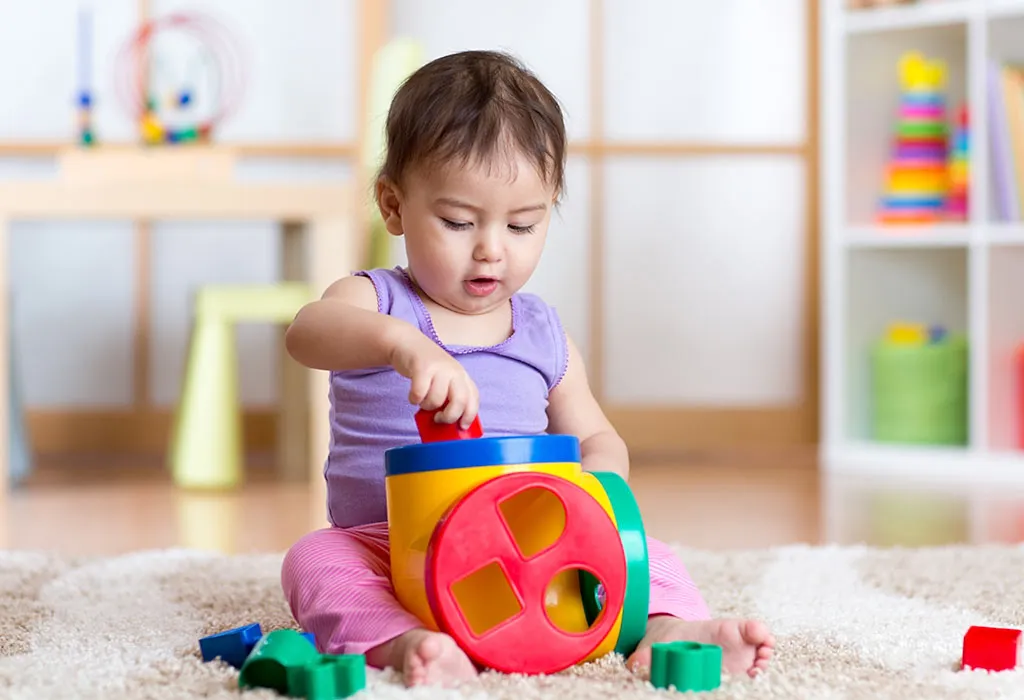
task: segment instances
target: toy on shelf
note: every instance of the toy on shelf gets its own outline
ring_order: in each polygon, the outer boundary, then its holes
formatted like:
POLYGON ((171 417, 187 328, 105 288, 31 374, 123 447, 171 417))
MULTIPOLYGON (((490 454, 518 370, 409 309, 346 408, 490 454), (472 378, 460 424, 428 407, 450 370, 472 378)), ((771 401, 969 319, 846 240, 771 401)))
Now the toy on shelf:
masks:
POLYGON ((945 65, 940 61, 929 61, 919 53, 912 52, 902 55, 899 68, 901 86, 900 111, 893 149, 885 177, 885 187, 878 213, 879 222, 886 224, 913 224, 934 223, 943 220, 948 186, 946 99, 944 93, 946 74, 945 65))
POLYGON ((626 482, 613 473, 594 474, 582 471, 578 438, 566 435, 472 437, 477 431, 452 440, 435 441, 434 411, 416 415, 422 442, 388 450, 384 458, 393 586, 400 602, 430 629, 447 632, 480 666, 510 673, 536 674, 557 672, 615 651, 627 655, 635 649, 646 628, 650 583, 646 538, 638 508, 626 482))
POLYGON ((143 142, 147 144, 205 142, 210 140, 214 130, 234 112, 241 100, 245 79, 239 47, 231 34, 219 23, 207 16, 187 13, 175 13, 144 23, 124 44, 117 58, 115 81, 119 101, 138 124, 143 142), (175 80, 166 76, 166 53, 158 54, 155 44, 158 37, 175 30, 182 32, 193 40, 194 45, 184 48, 191 60, 182 60, 185 83, 173 82, 168 86, 163 82, 175 80))
POLYGON ((1015 405, 1017 420, 1017 443, 1018 449, 1024 450, 1024 342, 1017 347, 1014 359, 1014 370, 1016 381, 1015 383, 1016 389, 1015 393, 1016 397, 1015 405))
POLYGON ((961 670, 973 669, 997 672, 1015 669, 1022 663, 1021 650, 1022 633, 1020 629, 971 626, 964 635, 961 670))
POLYGON ((966 445, 968 425, 968 346, 965 336, 951 333, 944 326, 907 323, 892 323, 886 334, 871 350, 871 427, 873 439, 881 442, 956 445, 966 445))
POLYGON ((79 143, 85 146, 95 144, 95 135, 92 117, 93 97, 91 88, 92 76, 92 53, 93 49, 92 34, 93 25, 91 10, 79 9, 78 26, 78 49, 79 53, 78 66, 78 80, 79 86, 76 98, 77 131, 79 143))
POLYGON ((946 219, 952 221, 967 221, 969 208, 968 201, 970 172, 969 165, 969 111, 967 105, 962 105, 958 112, 957 121, 953 136, 953 140, 948 167, 948 180, 949 188, 946 204, 946 219))

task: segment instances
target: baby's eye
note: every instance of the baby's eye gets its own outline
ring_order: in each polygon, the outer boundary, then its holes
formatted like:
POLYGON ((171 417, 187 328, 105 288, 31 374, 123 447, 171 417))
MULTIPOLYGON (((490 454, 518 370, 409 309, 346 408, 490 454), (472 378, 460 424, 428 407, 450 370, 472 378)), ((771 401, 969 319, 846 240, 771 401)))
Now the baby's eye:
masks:
POLYGON ((532 233, 534 231, 536 224, 532 224, 527 226, 519 226, 510 224, 509 227, 511 230, 517 233, 526 234, 532 233))
POLYGON ((471 224, 467 222, 458 222, 447 219, 443 217, 440 217, 445 227, 454 230, 463 230, 469 227, 471 224))

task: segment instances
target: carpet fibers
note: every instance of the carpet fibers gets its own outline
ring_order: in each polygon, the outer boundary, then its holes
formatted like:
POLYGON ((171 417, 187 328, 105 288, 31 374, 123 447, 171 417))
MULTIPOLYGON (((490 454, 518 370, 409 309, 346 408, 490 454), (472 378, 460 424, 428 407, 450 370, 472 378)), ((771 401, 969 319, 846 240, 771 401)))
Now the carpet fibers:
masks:
MULTIPOLYGON (((769 623, 778 638, 777 656, 768 673, 757 679, 729 678, 709 698, 897 698, 904 700, 923 698, 1024 698, 1024 670, 994 674, 958 671, 963 633, 972 624, 1024 627, 1024 548, 991 546, 911 550, 846 547, 793 547, 756 551, 719 553, 679 550, 717 615, 757 616, 769 623)), ((16 699, 83 698, 182 699, 239 697, 236 671, 219 663, 202 664, 196 641, 202 636, 258 620, 265 631, 294 625, 279 590, 280 555, 226 555, 174 550, 142 552, 120 557, 78 560, 31 552, 0 552, 0 697, 16 699)), ((551 677, 533 678, 486 674, 477 682, 458 689, 422 688, 406 691, 391 672, 370 671, 365 700, 392 698, 551 698, 653 698, 666 696, 624 669, 621 659, 613 657, 551 677)), ((278 697, 272 691, 246 691, 245 698, 278 697)))

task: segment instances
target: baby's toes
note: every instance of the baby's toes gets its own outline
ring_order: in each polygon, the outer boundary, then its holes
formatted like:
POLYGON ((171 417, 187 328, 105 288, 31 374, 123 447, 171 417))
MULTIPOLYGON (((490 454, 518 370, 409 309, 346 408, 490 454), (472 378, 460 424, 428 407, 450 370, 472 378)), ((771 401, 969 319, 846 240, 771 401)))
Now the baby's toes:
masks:
POLYGON ((644 646, 639 648, 628 658, 626 663, 627 667, 630 671, 635 673, 644 668, 649 668, 651 664, 651 660, 652 652, 650 646, 644 646))
POLYGON ((768 627, 762 622, 758 620, 746 620, 742 627, 741 633, 743 638, 748 644, 761 645, 773 645, 774 641, 768 627))

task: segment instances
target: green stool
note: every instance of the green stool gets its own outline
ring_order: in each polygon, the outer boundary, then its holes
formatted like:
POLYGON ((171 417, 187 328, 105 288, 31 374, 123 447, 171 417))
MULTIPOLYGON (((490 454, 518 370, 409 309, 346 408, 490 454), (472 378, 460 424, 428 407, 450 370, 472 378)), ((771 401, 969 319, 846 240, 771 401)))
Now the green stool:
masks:
POLYGON ((203 287, 197 295, 194 324, 182 393, 176 414, 170 450, 170 462, 173 479, 178 487, 197 489, 223 489, 237 487, 242 483, 243 462, 242 425, 234 325, 241 322, 290 323, 300 308, 311 300, 311 288, 303 283, 284 282, 270 285, 212 285, 203 287))

